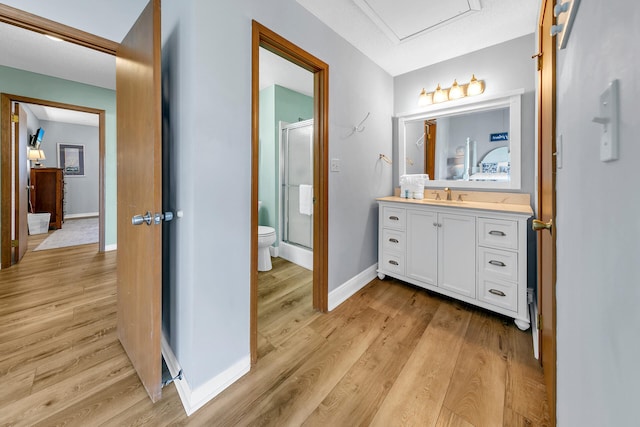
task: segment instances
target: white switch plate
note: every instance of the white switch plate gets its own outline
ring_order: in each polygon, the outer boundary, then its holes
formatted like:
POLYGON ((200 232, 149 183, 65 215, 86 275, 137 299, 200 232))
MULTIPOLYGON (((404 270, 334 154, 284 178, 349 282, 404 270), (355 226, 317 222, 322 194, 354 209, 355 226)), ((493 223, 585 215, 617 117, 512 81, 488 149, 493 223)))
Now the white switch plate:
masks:
POLYGON ((334 158, 332 158, 330 164, 330 168, 331 172, 340 172, 340 159, 334 158))
POLYGON ((563 161, 563 138, 562 134, 561 134, 557 136, 556 141, 556 151, 554 154, 556 157, 556 169, 562 169, 563 161))
POLYGON ((613 80, 605 91, 600 96, 600 101, 599 118, 604 120, 606 123, 601 123, 602 127, 602 133, 600 139, 600 160, 605 162, 619 159, 618 158, 618 80, 613 80))

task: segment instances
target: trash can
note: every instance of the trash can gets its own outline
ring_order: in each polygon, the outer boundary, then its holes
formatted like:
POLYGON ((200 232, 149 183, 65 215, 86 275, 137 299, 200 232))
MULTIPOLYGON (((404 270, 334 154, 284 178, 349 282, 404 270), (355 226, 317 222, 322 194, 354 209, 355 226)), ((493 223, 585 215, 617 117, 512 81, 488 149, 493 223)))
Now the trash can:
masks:
POLYGON ((49 228, 50 219, 51 213, 29 213, 27 218, 28 226, 28 230, 30 235, 47 233, 49 228))

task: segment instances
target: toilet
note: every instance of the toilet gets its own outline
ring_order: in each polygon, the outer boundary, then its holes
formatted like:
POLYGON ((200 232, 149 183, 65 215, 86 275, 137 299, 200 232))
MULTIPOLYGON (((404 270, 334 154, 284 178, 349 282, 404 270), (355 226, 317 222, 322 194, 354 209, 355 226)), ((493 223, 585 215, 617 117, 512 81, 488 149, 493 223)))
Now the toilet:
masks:
MULTIPOLYGON (((276 233, 274 228, 266 226, 258 226, 258 271, 268 271, 272 269, 271 257, 270 255, 269 248, 276 240, 276 233)), ((260 200, 258 203, 258 210, 259 212, 262 204, 260 200)))

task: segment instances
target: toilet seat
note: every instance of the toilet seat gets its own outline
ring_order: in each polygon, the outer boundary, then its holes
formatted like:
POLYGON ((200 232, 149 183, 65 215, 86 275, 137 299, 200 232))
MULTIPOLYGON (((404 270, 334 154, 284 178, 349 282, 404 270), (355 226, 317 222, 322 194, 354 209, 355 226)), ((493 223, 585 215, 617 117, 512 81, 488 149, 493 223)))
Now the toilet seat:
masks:
POLYGON ((271 235, 275 235, 275 229, 271 227, 265 226, 258 226, 258 235, 262 237, 267 237, 271 235))

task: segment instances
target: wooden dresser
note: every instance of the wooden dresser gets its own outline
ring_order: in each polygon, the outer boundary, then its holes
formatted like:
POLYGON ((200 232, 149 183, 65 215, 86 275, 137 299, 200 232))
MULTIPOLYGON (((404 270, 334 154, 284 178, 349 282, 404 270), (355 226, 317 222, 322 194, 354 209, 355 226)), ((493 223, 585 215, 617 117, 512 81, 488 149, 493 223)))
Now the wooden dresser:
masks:
POLYGON ((60 168, 50 168, 44 167, 42 168, 32 168, 30 177, 31 193, 31 202, 33 213, 51 213, 49 228, 59 229, 62 228, 63 218, 63 199, 64 181, 63 170, 60 168))

